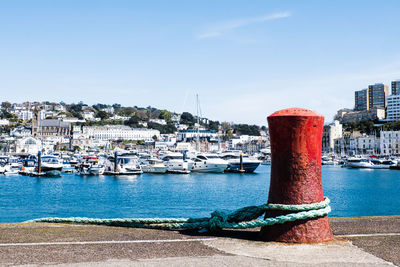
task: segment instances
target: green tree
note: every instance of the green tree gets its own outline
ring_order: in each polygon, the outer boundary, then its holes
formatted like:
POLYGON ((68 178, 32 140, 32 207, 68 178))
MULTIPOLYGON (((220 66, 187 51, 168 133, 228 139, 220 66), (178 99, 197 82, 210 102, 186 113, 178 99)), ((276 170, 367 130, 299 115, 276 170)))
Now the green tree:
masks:
POLYGON ((180 123, 182 124, 186 124, 190 126, 193 126, 196 121, 194 117, 191 113, 187 112, 183 112, 181 115, 180 119, 180 123))
POLYGON ((106 112, 102 110, 101 110, 97 112, 96 117, 100 118, 101 120, 105 120, 109 118, 109 114, 106 112))
POLYGON ((10 102, 6 101, 1 103, 1 108, 4 109, 8 109, 12 107, 10 106, 12 106, 10 102))

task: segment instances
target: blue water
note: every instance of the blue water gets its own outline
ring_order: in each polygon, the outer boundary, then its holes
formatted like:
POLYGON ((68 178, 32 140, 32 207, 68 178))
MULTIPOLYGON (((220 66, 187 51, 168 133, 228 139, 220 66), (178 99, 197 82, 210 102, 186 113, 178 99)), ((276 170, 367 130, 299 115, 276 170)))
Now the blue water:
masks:
MULTIPOLYGON (((224 174, 154 175, 144 174, 137 176, 115 177, 110 176, 96 177, 81 177, 74 174, 63 174, 63 178, 39 178, 20 176, 0 176, 0 222, 20 222, 36 218, 47 217, 90 217, 95 218, 158 217, 195 217, 208 216, 214 209, 231 210, 245 206, 266 203, 270 176, 270 166, 260 166, 254 174, 224 174)), ((363 216, 386 215, 400 215, 400 171, 390 170, 369 170, 341 168, 337 166, 323 166, 322 171, 324 194, 331 199, 333 212, 329 216, 363 216)))

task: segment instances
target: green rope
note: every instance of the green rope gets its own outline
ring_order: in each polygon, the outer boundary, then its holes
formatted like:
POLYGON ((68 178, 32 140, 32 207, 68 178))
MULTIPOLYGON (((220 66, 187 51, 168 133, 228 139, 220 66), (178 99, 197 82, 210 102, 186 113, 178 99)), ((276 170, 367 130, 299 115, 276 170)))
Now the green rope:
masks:
POLYGON ((162 229, 174 230, 177 229, 198 229, 205 228, 211 231, 224 228, 237 229, 242 229, 259 227, 290 222, 297 220, 303 220, 326 216, 331 210, 329 205, 330 201, 327 197, 322 202, 309 204, 296 205, 274 204, 266 204, 258 206, 250 206, 239 209, 229 214, 217 210, 211 213, 211 217, 199 218, 166 218, 110 219, 97 219, 76 217, 68 218, 44 218, 27 221, 30 222, 69 223, 77 223, 101 225, 130 227, 137 228, 162 229), (256 220, 268 210, 276 210, 290 212, 294 212, 270 218, 256 220))

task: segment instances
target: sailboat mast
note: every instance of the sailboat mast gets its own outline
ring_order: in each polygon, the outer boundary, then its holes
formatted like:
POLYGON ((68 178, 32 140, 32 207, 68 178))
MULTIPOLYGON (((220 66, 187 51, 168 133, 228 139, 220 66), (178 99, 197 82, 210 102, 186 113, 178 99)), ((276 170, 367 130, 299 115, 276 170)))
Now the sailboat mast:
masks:
POLYGON ((196 146, 196 151, 198 152, 200 151, 200 147, 199 132, 200 123, 199 116, 199 105, 198 94, 196 94, 196 101, 197 117, 197 129, 196 146))

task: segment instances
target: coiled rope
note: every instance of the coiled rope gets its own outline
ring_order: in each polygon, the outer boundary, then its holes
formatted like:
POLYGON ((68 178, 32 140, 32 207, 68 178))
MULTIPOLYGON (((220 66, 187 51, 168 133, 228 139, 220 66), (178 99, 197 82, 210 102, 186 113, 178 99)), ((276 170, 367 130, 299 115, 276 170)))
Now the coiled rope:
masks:
POLYGON ((117 226, 137 228, 162 229, 166 230, 187 229, 200 229, 204 228, 213 231, 224 228, 235 229, 242 229, 259 227, 290 222, 297 220, 302 220, 315 218, 325 216, 331 211, 329 198, 325 197, 323 201, 318 203, 295 205, 273 204, 266 204, 258 206, 250 206, 242 208, 228 214, 222 211, 217 210, 211 213, 211 217, 199 218, 135 218, 131 219, 127 218, 115 219, 98 219, 78 217, 64 218, 51 217, 49 218, 43 218, 27 221, 30 222, 67 223, 93 224, 98 225, 117 226), (274 210, 292 212, 292 213, 264 219, 256 220, 268 210, 274 210))

